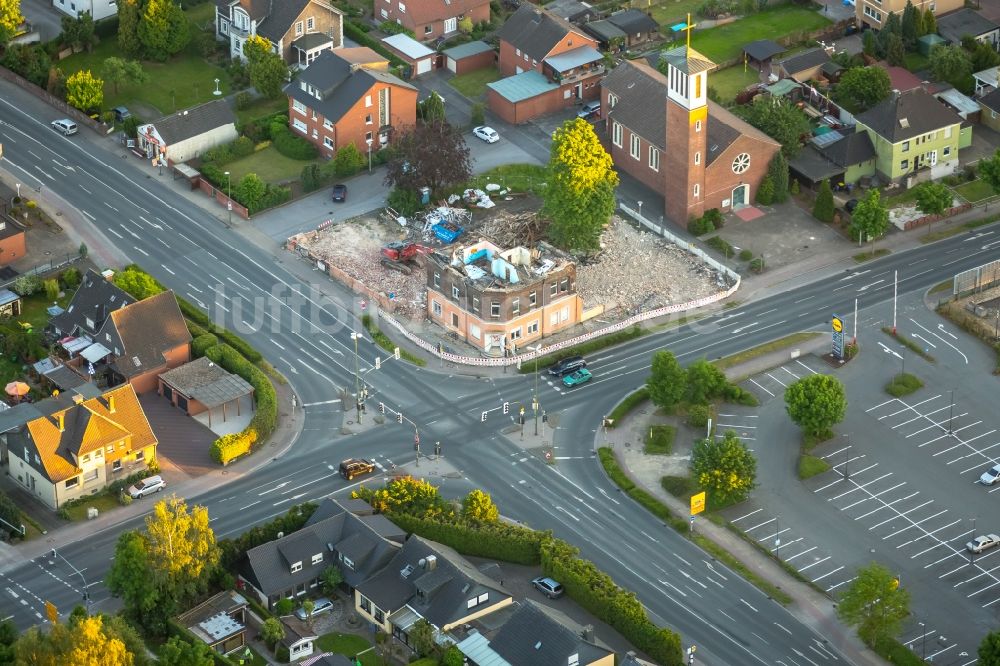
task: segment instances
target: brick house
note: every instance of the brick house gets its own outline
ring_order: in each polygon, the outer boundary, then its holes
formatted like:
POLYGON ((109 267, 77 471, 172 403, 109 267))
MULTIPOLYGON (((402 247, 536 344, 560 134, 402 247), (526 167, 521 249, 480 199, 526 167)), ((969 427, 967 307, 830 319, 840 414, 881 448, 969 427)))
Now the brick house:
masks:
POLYGON ((230 42, 230 58, 243 58, 243 45, 249 37, 256 35, 266 38, 271 42, 275 50, 287 64, 306 68, 322 52, 343 47, 343 12, 325 0, 283 0, 279 2, 270 2, 259 0, 217 0, 215 25, 216 40, 230 42))
POLYGON ((289 124, 293 130, 317 146, 323 156, 332 157, 340 147, 353 143, 360 152, 376 151, 389 144, 394 133, 416 123, 417 89, 385 71, 368 69, 349 63, 332 52, 325 52, 294 81, 285 87, 289 103, 289 124))
POLYGON ((487 85, 487 100, 491 110, 508 122, 519 123, 586 101, 597 99, 599 95, 599 81, 605 70, 602 55, 598 50, 598 42, 563 19, 531 4, 523 4, 505 23, 497 35, 500 44, 498 65, 504 78, 487 85))
POLYGON ((0 266, 6 266, 24 257, 27 252, 25 230, 13 223, 7 213, 8 208, 7 201, 0 201, 0 238, 0 266))
POLYGON ((665 53, 668 70, 667 76, 643 62, 626 61, 613 70, 602 82, 602 107, 605 111, 605 127, 610 139, 612 157, 616 165, 656 192, 663 193, 667 218, 680 225, 712 208, 729 211, 751 204, 772 158, 780 149, 779 143, 707 99, 708 73, 716 65, 695 51, 681 47, 665 53), (660 112, 652 112, 657 103, 663 105, 660 112))
POLYGON ((379 21, 393 21, 411 31, 416 39, 424 41, 454 35, 458 30, 458 23, 467 16, 475 24, 490 21, 490 0, 374 0, 373 12, 379 21))
POLYGON ((579 322, 582 310, 581 300, 576 291, 575 265, 566 255, 541 242, 536 250, 518 247, 504 251, 486 240, 471 245, 455 248, 450 257, 437 253, 428 255, 425 267, 428 293, 427 315, 438 324, 491 355, 501 356, 534 341, 561 331, 579 322))
MULTIPOLYGON (((897 13, 901 19, 907 0, 858 0, 855 6, 856 20, 858 27, 862 30, 870 28, 877 30, 881 29, 885 20, 887 20, 890 13, 897 13)), ((964 0, 914 0, 912 4, 919 10, 923 12, 929 8, 936 17, 964 7, 964 0)))

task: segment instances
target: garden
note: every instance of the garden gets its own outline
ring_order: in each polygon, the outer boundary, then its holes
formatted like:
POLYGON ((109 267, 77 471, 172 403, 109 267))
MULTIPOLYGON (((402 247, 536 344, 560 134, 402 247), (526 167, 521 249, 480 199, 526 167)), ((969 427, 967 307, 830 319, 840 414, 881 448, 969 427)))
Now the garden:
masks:
POLYGON ((691 39, 691 47, 720 65, 738 59, 745 44, 760 39, 771 39, 776 41, 792 35, 802 35, 801 41, 809 33, 829 25, 831 21, 813 8, 794 5, 785 5, 764 10, 758 13, 745 16, 736 21, 707 30, 693 32, 691 39))
POLYGON ((449 80, 449 84, 459 92, 466 97, 473 100, 480 99, 485 95, 487 84, 499 80, 501 77, 500 71, 495 67, 487 67, 482 69, 477 70, 453 77, 449 80))

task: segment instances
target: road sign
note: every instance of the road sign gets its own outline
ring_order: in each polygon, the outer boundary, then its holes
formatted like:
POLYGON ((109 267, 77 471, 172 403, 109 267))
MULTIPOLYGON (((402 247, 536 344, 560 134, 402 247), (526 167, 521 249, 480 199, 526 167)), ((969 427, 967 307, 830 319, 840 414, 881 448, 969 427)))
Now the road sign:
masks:
POLYGON ((690 510, 692 517, 704 511, 706 502, 706 493, 703 491, 690 497, 690 510))
POLYGON ((49 601, 45 601, 46 615, 50 622, 54 624, 58 622, 59 614, 57 608, 53 603, 49 601))
POLYGON ((835 315, 831 319, 833 354, 834 357, 841 359, 844 357, 844 335, 843 330, 844 326, 842 320, 839 316, 835 315))
POLYGON ((831 321, 831 326, 833 331, 838 333, 843 331, 843 322, 838 316, 834 315, 831 321))

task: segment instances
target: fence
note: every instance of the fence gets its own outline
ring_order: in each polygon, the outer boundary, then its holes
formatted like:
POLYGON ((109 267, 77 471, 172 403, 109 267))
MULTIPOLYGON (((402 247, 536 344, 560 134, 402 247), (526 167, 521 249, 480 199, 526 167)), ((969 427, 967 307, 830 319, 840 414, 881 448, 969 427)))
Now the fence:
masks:
POLYGON ((53 259, 37 265, 13 278, 4 282, 0 282, 0 288, 5 288, 14 283, 19 277, 31 275, 42 275, 62 268, 73 264, 81 259, 80 254, 67 254, 65 258, 60 260, 53 259))
POLYGON ((954 275, 953 280, 953 296, 960 297, 988 288, 1000 281, 1000 259, 954 275))
POLYGON ((96 131, 101 131, 103 124, 96 121, 77 109, 68 105, 65 101, 53 95, 9 69, 0 67, 0 78, 16 84, 20 88, 29 92, 67 116, 75 120, 78 124, 90 127, 96 131))

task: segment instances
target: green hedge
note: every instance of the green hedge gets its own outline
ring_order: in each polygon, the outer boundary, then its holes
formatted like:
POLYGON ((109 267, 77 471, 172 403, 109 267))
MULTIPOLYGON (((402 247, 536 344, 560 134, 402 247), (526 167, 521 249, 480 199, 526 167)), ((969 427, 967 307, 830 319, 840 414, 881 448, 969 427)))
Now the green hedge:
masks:
POLYGON ((687 527, 685 521, 673 515, 665 504, 650 493, 634 484, 619 466, 612 450, 608 447, 600 447, 597 452, 603 468, 611 480, 628 496, 642 506, 648 511, 670 525, 676 530, 683 532, 687 527))
POLYGON ((202 333, 214 333, 224 342, 235 349, 251 363, 256 364, 260 363, 263 358, 259 352, 241 338, 227 329, 216 326, 210 319, 206 313, 183 298, 178 296, 177 300, 180 308, 185 317, 198 326, 202 327, 202 333))
POLYGON ((537 565, 540 561, 540 547, 542 540, 548 537, 547 533, 505 523, 483 526, 461 523, 448 523, 437 520, 400 513, 386 515, 397 525, 406 531, 449 546, 464 555, 495 558, 505 561, 526 565, 537 565))
MULTIPOLYGON (((316 503, 307 502, 289 507, 287 512, 264 524, 255 525, 233 539, 222 539, 217 544, 220 550, 220 569, 231 570, 239 566, 248 550, 260 545, 275 540, 279 532, 288 535, 302 528, 318 507, 316 503)), ((263 619, 271 615, 267 614, 263 619)))
POLYGON ((225 466, 230 462, 250 452, 257 439, 257 432, 252 428, 248 428, 243 431, 222 436, 216 439, 210 447, 210 455, 214 461, 225 466))
POLYGON ((196 359, 204 356, 206 350, 211 347, 215 346, 220 343, 217 336, 211 333, 204 333, 194 338, 192 342, 192 354, 196 359))
MULTIPOLYGON (((537 363, 539 370, 560 360, 571 356, 582 355, 603 349, 624 342, 636 339, 648 332, 637 325, 633 327, 597 338, 538 358, 537 363)), ((532 359, 522 363, 522 367, 518 370, 523 374, 535 372, 536 360, 532 359)))
POLYGON ((649 393, 647 387, 642 387, 624 398, 611 412, 608 416, 613 421, 608 427, 613 428, 627 415, 637 407, 649 399, 649 393))
POLYGON ((288 126, 279 122, 273 122, 270 128, 270 133, 273 147, 281 154, 289 158, 299 160, 308 160, 315 159, 318 155, 318 151, 315 145, 292 132, 288 126))
MULTIPOLYGON (((393 353, 396 346, 390 338, 381 331, 374 321, 371 315, 366 314, 362 316, 362 323, 365 328, 372 336, 375 343, 388 352, 393 353)), ((420 367, 424 367, 427 363, 424 359, 406 350, 401 349, 401 358, 420 367)))

